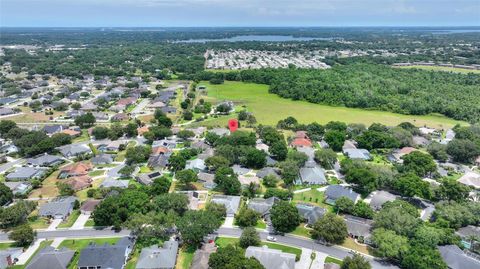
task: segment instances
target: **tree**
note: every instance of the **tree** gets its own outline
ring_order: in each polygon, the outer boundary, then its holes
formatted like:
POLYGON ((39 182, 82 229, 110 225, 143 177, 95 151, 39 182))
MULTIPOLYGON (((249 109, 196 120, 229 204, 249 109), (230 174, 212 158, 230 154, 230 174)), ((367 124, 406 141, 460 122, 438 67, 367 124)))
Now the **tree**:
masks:
POLYGON ((11 228, 17 226, 26 222, 28 216, 36 207, 36 203, 29 201, 21 200, 8 207, 0 207, 0 228, 5 229, 11 228))
POLYGON ((436 171, 437 168, 433 158, 430 154, 419 152, 421 151, 414 151, 402 157, 403 161, 403 169, 408 172, 412 172, 416 174, 416 175, 420 177, 424 177, 436 171))
POLYGON ((182 170, 185 168, 186 164, 186 159, 180 154, 179 153, 172 155, 169 159, 169 165, 172 171, 177 171, 182 170))
POLYGON ((77 117, 76 117, 74 121, 76 125, 83 129, 83 128, 87 128, 93 126, 96 121, 96 120, 92 113, 89 112, 85 114, 77 117))
POLYGON ((325 128, 321 125, 316 122, 314 122, 312 123, 307 125, 307 126, 306 130, 309 137, 311 139, 315 141, 320 141, 322 138, 325 132, 325 128))
POLYGON ((235 174, 231 168, 227 167, 221 167, 216 171, 214 181, 218 186, 219 189, 223 190, 224 193, 228 195, 236 195, 240 194, 241 190, 241 184, 238 179, 236 174, 235 174))
POLYGON ((375 149, 390 148, 398 148, 400 145, 400 141, 398 140, 390 134, 385 132, 381 132, 369 129, 361 134, 356 139, 359 147, 369 150, 375 149))
POLYGON ((260 214, 257 212, 251 209, 244 207, 242 207, 235 217, 236 223, 238 226, 243 227, 251 227, 255 226, 260 218, 260 214))
POLYGON ((195 136, 194 132, 190 130, 182 130, 177 133, 177 137, 178 137, 184 140, 188 140, 190 138, 195 136))
POLYGON ((412 146, 413 144, 413 136, 411 132, 400 127, 395 127, 388 130, 388 133, 398 141, 399 141, 400 145, 399 147, 403 147, 412 146))
POLYGON ((247 259, 244 255, 244 251, 232 245, 229 245, 223 248, 219 248, 217 252, 211 254, 209 260, 208 264, 210 269, 265 269, 265 267, 256 259, 252 257, 247 259))
POLYGON ((318 220, 313 226, 311 233, 313 239, 322 240, 328 243, 333 244, 339 244, 343 243, 345 239, 348 235, 347 228, 345 221, 343 218, 332 213, 326 213, 323 217, 318 220))
POLYGON ((442 201, 437 203, 433 215, 433 219, 435 219, 436 223, 442 224, 444 222, 443 227, 448 227, 456 229, 470 225, 475 225, 480 219, 480 204, 473 202, 466 202, 460 203, 453 201, 442 201))
POLYGON ((8 236, 9 239, 15 241, 15 245, 19 247, 27 247, 34 241, 36 234, 34 230, 27 224, 23 224, 13 229, 11 233, 8 236))
POLYGON ((427 146, 427 150, 429 154, 430 154, 437 160, 441 162, 443 162, 447 161, 448 157, 447 150, 447 146, 446 146, 435 141, 433 142, 427 146))
POLYGON ((287 233, 292 231, 300 224, 301 218, 295 206, 286 201, 279 201, 272 206, 270 213, 272 224, 275 230, 282 233, 287 233))
POLYGON ((400 200, 386 202, 381 209, 374 218, 374 228, 382 228, 394 231, 395 232, 400 235, 412 235, 421 222, 418 218, 419 214, 416 208, 407 202, 400 200))
POLYGON ((286 161, 279 164, 281 171, 281 176, 283 180, 286 185, 292 185, 297 178, 299 173, 299 169, 295 162, 290 161, 286 161))
POLYGON ((219 225, 221 225, 226 216, 226 209, 225 205, 217 203, 208 203, 205 208, 206 210, 207 211, 215 216, 219 221, 219 225))
POLYGON ((0 182, 0 205, 6 205, 13 201, 13 194, 12 190, 3 183, 0 182))
POLYGON ((284 140, 278 140, 270 145, 269 148, 269 153, 273 155, 277 160, 285 160, 286 156, 287 156, 288 150, 287 146, 284 140))
POLYGON ((188 188, 192 182, 196 182, 198 180, 197 173, 194 171, 190 169, 185 169, 187 170, 182 170, 177 172, 175 175, 175 176, 179 182, 188 188))
POLYGON ((480 154, 480 145, 475 144, 473 141, 465 139, 454 139, 448 143, 447 148, 447 153, 452 156, 453 160, 459 162, 468 163, 472 163, 475 158, 480 154))
POLYGON ((244 166, 255 169, 259 169, 263 168, 266 164, 266 158, 267 154, 263 151, 255 148, 251 148, 249 149, 248 149, 244 157, 241 162, 244 166))
POLYGON ((330 121, 325 125, 325 129, 328 130, 334 130, 344 132, 347 130, 347 126, 344 122, 336 121, 330 121))
POLYGON ((239 121, 243 121, 247 119, 248 113, 246 110, 241 110, 238 114, 237 118, 239 121))
POLYGON ((324 139, 328 144, 332 150, 337 151, 341 151, 346 138, 346 136, 345 132, 341 131, 334 130, 330 130, 325 133, 324 138, 324 139))
POLYGON ((369 193, 377 189, 379 185, 377 175, 371 170, 365 167, 366 168, 353 168, 348 170, 345 176, 345 180, 350 183, 353 183, 357 184, 360 190, 365 193, 369 193))
POLYGON ((451 200, 459 202, 465 201, 468 198, 470 191, 469 187, 462 184, 453 179, 450 179, 446 178, 441 181, 441 185, 437 191, 437 195, 439 200, 451 200))
POLYGON ((207 132, 207 134, 205 136, 205 142, 208 144, 213 146, 215 143, 220 137, 220 136, 215 133, 211 132, 207 132))
POLYGON ((372 268, 369 262, 362 256, 358 254, 354 254, 352 257, 348 256, 344 258, 343 263, 342 261, 341 269, 370 269, 372 268))
POLYGON ((293 193, 291 191, 282 189, 274 188, 268 188, 265 193, 264 196, 265 199, 267 199, 271 197, 276 197, 282 200, 286 201, 292 198, 293 197, 293 193))
POLYGON ((51 136, 51 139, 56 147, 62 146, 64 145, 71 144, 72 140, 72 138, 70 135, 63 133, 56 133, 51 136))
POLYGON ((203 241, 203 237, 213 232, 220 227, 221 223, 214 214, 208 211, 204 210, 195 211, 191 210, 187 210, 184 214, 177 222, 176 225, 181 236, 184 241, 188 244, 192 245, 196 245, 203 241))
POLYGON ((158 125, 161 126, 168 128, 170 128, 172 125, 172 121, 162 110, 158 109, 154 111, 154 119, 157 120, 158 125))
POLYGON ((261 242, 260 237, 255 228, 253 227, 248 227, 243 230, 243 231, 240 237, 239 242, 240 247, 244 248, 248 248, 250 246, 260 246, 261 242))
POLYGON ((126 165, 122 167, 118 172, 120 174, 124 177, 128 177, 132 175, 132 174, 135 170, 135 166, 130 165, 126 165))
POLYGON ((371 219, 374 215, 374 211, 373 210, 368 204, 363 201, 359 201, 354 206, 352 214, 359 217, 371 219))
POLYGON ((408 252, 404 254, 401 263, 402 268, 430 269, 446 269, 448 268, 440 254, 438 250, 432 247, 427 247, 422 245, 416 244, 411 247, 408 252))
POLYGON ((169 178, 163 176, 155 179, 154 180, 150 186, 150 191, 151 195, 158 195, 166 193, 168 193, 169 190, 171 186, 171 182, 169 178))
POLYGON ((193 119, 193 113, 191 111, 187 110, 183 112, 183 116, 184 120, 185 120, 189 121, 193 119))
POLYGON ((6 137, 6 134, 12 129, 17 128, 17 124, 13 121, 9 120, 1 120, 0 123, 0 136, 5 137, 6 137))
POLYGON ((105 139, 109 136, 109 132, 110 132, 109 128, 100 126, 96 126, 92 131, 92 136, 93 136, 98 140, 105 139))
POLYGON ((353 201, 345 196, 342 196, 335 201, 335 208, 337 212, 341 212, 351 214, 351 213, 353 210, 355 205, 353 201))
POLYGON ((271 174, 267 175, 262 179, 262 181, 263 185, 270 188, 276 187, 279 180, 280 179, 276 176, 271 174))
POLYGON ((215 156, 208 157, 205 161, 206 166, 212 171, 216 171, 218 168, 223 167, 229 167, 230 165, 230 164, 229 160, 221 156, 215 156))
POLYGON ((167 193, 157 196, 154 200, 154 204, 157 211, 163 212, 165 213, 171 210, 175 212, 180 215, 184 215, 182 214, 187 211, 189 202, 188 198, 185 194, 179 193, 167 193))
POLYGON ((128 148, 126 152, 126 163, 129 164, 133 164, 142 163, 147 161, 151 153, 151 148, 146 146, 139 145, 139 146, 128 148))
POLYGON ((333 169, 333 167, 337 160, 337 155, 332 149, 328 148, 329 149, 322 149, 315 151, 315 159, 323 168, 328 169, 333 169))
POLYGON ((382 228, 378 228, 373 231, 372 236, 372 240, 375 246, 377 246, 377 252, 381 257, 385 257, 394 260, 401 260, 402 256, 409 252, 409 247, 408 238, 400 235, 397 235, 394 231, 388 230, 382 228))
POLYGON ((398 177, 393 183, 393 188, 399 192, 403 196, 411 197, 418 196, 423 198, 430 199, 432 195, 429 183, 423 180, 415 174, 411 173, 407 173, 409 174, 404 174, 398 177))
POLYGON ((57 182, 57 187, 59 190, 59 194, 62 196, 70 196, 74 194, 75 192, 71 186, 63 182, 57 182))
POLYGON ((129 123, 125 126, 124 131, 125 135, 128 137, 136 137, 138 134, 137 128, 138 128, 137 124, 135 123, 129 123))

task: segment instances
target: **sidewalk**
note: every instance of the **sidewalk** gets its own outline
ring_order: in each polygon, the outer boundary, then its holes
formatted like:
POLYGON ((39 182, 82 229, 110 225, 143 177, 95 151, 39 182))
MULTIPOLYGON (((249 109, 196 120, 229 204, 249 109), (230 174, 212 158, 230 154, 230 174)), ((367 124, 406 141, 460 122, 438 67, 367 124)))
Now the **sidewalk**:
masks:
POLYGON ((57 226, 64 220, 60 219, 53 219, 52 223, 49 226, 46 230, 48 231, 52 231, 56 230, 57 226))
POLYGON ((52 247, 57 248, 59 247, 61 243, 65 240, 65 238, 59 237, 60 238, 55 238, 51 245, 52 247))
POLYGON ((19 256, 16 265, 23 265, 27 263, 27 262, 31 257, 37 250, 40 246, 41 242, 45 240, 46 239, 38 239, 24 252, 19 256))

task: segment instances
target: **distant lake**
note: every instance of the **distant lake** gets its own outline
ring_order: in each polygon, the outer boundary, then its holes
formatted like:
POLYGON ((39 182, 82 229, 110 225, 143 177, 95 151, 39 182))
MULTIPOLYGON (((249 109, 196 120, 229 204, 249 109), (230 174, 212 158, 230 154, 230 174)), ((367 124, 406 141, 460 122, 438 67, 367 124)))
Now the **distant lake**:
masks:
POLYGON ((240 42, 251 41, 272 42, 276 42, 297 41, 301 41, 324 40, 332 40, 332 38, 322 38, 302 37, 298 37, 282 35, 239 35, 234 37, 218 39, 195 39, 175 41, 177 44, 178 42, 185 43, 194 43, 217 42, 240 42))

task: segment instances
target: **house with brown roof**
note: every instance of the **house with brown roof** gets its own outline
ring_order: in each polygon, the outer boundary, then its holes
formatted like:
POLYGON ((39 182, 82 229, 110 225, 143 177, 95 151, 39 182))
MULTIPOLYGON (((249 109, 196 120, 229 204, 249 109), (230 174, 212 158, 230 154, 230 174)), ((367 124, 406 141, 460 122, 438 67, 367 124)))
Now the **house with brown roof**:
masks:
POLYGON ((70 129, 66 129, 62 131, 61 132, 61 133, 66 134, 72 137, 77 137, 81 135, 81 131, 74 130, 70 129))
POLYGON ((70 186, 74 191, 79 191, 88 188, 92 186, 93 179, 89 176, 88 175, 84 175, 82 176, 77 176, 71 177, 65 180, 64 183, 70 186))
POLYGON ((89 162, 78 162, 66 166, 61 169, 58 178, 62 179, 65 178, 77 176, 82 176, 87 175, 89 171, 93 170, 93 165, 89 162))
POLYGON ((145 125, 145 126, 137 128, 138 135, 141 136, 145 133, 149 131, 149 127, 145 125))
POLYGON ((89 215, 93 212, 96 207, 101 201, 102 200, 98 200, 90 199, 82 203, 81 208, 80 206, 80 211, 82 214, 89 215))

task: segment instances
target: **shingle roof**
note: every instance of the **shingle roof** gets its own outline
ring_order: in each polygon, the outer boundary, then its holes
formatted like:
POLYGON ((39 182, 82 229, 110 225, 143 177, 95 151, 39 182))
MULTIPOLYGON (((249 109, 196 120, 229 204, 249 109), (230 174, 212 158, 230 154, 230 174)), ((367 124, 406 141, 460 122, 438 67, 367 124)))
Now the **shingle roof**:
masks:
POLYGON ((97 245, 93 244, 88 246, 81 251, 79 256, 78 267, 101 266, 101 268, 122 269, 126 260, 126 256, 133 245, 132 241, 130 244, 124 244, 123 237, 117 244, 113 245, 106 244, 102 245, 97 245))
POLYGON ((276 178, 280 178, 279 174, 278 174, 276 169, 271 167, 264 167, 256 173, 256 176, 260 178, 263 178, 267 176, 268 175, 272 175, 278 177, 276 178))
POLYGON ((54 163, 59 163, 63 161, 63 160, 61 157, 53 155, 45 154, 44 155, 36 156, 37 157, 27 159, 27 163, 34 165, 44 166, 48 166, 53 164, 54 163))
POLYGON ((279 199, 275 197, 271 197, 267 199, 259 198, 255 198, 250 200, 247 206, 251 209, 259 213, 263 216, 269 213, 269 212, 272 207, 279 199))
POLYGON ((318 220, 325 215, 327 209, 307 204, 300 203, 296 205, 296 207, 300 215, 306 220, 308 224, 312 225, 318 220))
POLYGON ((325 192, 325 196, 327 197, 327 202, 334 203, 334 201, 343 196, 347 197, 355 203, 359 197, 359 194, 355 192, 351 189, 344 187, 340 185, 331 185, 329 186, 328 186, 325 192))
POLYGON ((448 245, 444 246, 438 246, 438 249, 444 261, 450 269, 455 269, 480 268, 480 261, 474 259, 466 255, 458 246, 454 245, 448 245))
POLYGON ((397 198, 396 197, 395 195, 385 191, 378 191, 371 195, 370 205, 373 209, 378 210, 380 210, 383 204, 389 201, 393 201, 397 198))
POLYGON ((114 187, 123 188, 127 188, 129 184, 129 180, 123 180, 109 179, 107 178, 101 183, 101 187, 107 188, 114 187))
POLYGON ((275 249, 271 249, 266 246, 260 247, 255 247, 251 246, 246 249, 245 256, 248 257, 254 257, 267 269, 295 269, 295 258, 296 258, 295 254, 287 253, 275 249))
POLYGON ((143 248, 141 252, 140 256, 136 265, 136 269, 143 269, 170 268, 174 268, 176 263, 176 258, 178 247, 178 241, 166 241, 161 249, 156 245, 152 246, 148 248, 143 248))
POLYGON ((212 203, 222 204, 225 205, 227 211, 227 215, 232 215, 236 213, 239 207, 240 203, 240 196, 217 195, 216 195, 214 195, 211 200, 212 203))
POLYGON ((58 197, 51 201, 39 207, 39 215, 42 216, 60 216, 64 217, 68 216, 73 209, 76 198, 72 196, 69 196, 65 197, 58 197))
POLYGON ((475 172, 468 172, 466 173, 457 181, 465 185, 470 186, 475 188, 480 189, 480 174, 475 172))
POLYGON ((370 235, 370 230, 372 226, 373 222, 372 220, 362 218, 348 215, 345 216, 345 221, 347 226, 347 230, 349 234, 355 236, 360 237, 358 236, 369 237, 370 235))
POLYGON ((45 170, 43 169, 32 167, 17 167, 15 171, 7 175, 6 178, 7 180, 20 179, 29 179, 40 176, 45 170))
POLYGON ((75 253, 75 251, 64 248, 57 250, 51 246, 47 246, 41 250, 34 256, 30 262, 24 269, 66 269, 71 260, 75 253))
POLYGON ((317 165, 313 166, 315 167, 302 167, 300 170, 300 178, 303 184, 326 184, 327 182, 325 175, 322 169, 317 165))
POLYGON ((351 159, 358 159, 367 160, 371 159, 370 153, 365 149, 346 149, 342 151, 344 152, 343 153, 351 159))

